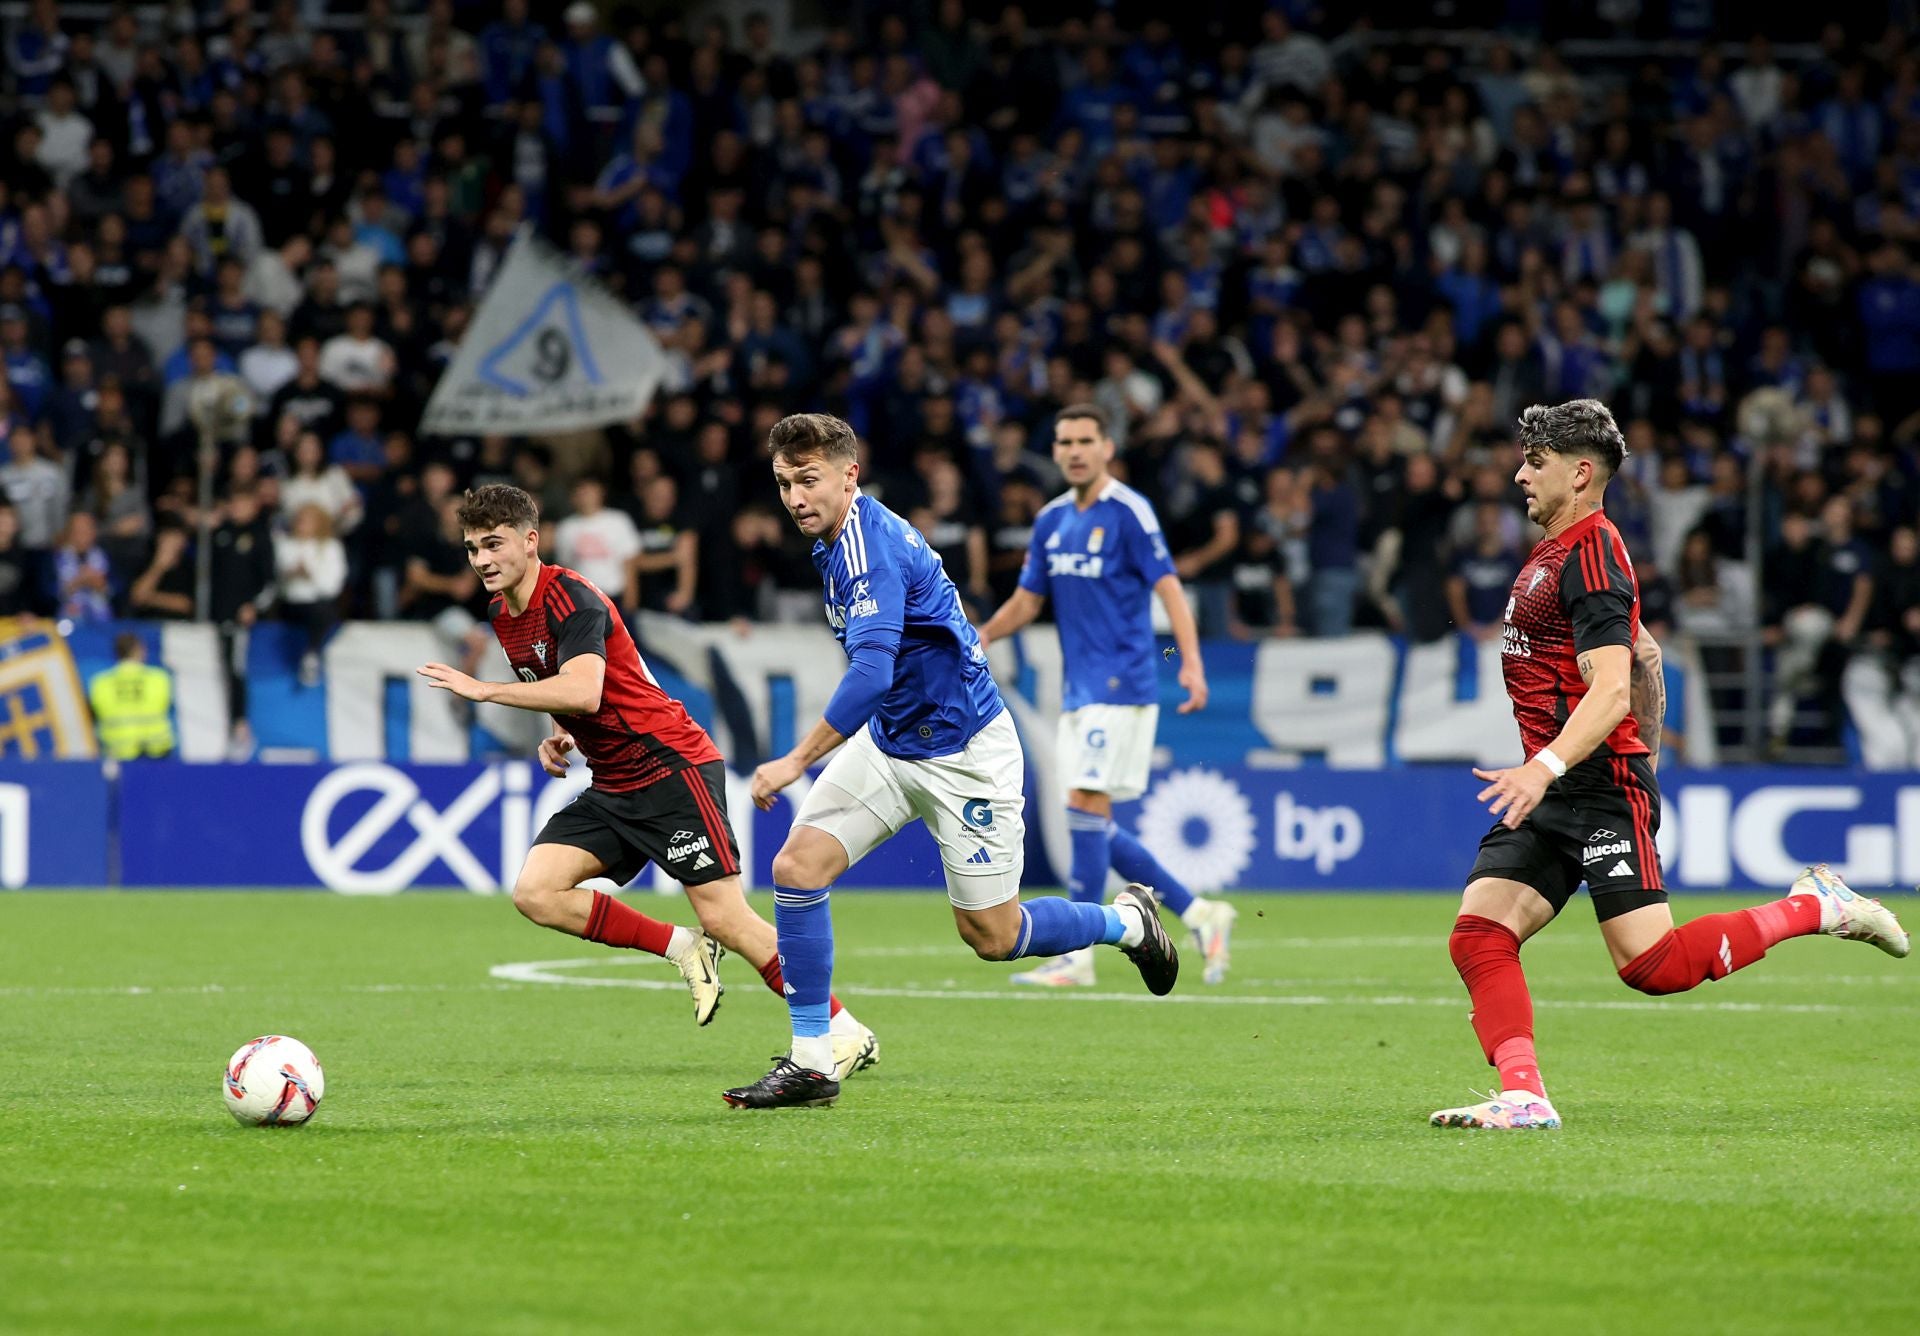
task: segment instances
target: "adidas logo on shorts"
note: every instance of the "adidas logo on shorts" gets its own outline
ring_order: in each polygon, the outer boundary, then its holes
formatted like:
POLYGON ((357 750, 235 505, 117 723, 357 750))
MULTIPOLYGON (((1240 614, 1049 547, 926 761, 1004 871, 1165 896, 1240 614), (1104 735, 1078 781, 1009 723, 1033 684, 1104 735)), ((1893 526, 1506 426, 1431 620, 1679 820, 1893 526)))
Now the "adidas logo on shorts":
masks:
POLYGON ((1606 875, 1611 878, 1632 876, 1632 869, 1626 860, 1622 859, 1615 864, 1606 875))
POLYGON ((966 860, 969 865, 990 865, 992 861, 986 850, 982 848, 966 860))
POLYGON ((700 871, 713 865, 714 861, 708 854, 702 853, 692 866, 692 871, 700 871))

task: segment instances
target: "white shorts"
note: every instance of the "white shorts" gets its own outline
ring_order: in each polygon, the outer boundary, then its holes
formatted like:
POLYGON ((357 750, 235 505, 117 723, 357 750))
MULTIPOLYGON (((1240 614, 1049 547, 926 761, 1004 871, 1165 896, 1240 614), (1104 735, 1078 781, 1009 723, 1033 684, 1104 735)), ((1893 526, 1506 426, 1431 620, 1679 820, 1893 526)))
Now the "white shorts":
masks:
POLYGON ((1156 736, 1158 705, 1101 704, 1087 705, 1061 716, 1057 736, 1059 769, 1064 789, 1105 793, 1118 802, 1142 796, 1147 786, 1156 736))
POLYGON ((947 756, 916 760, 892 757, 880 750, 865 727, 848 740, 813 784, 795 818, 795 824, 816 827, 835 837, 845 848, 850 866, 916 818, 924 820, 939 846, 951 902, 958 908, 982 911, 1018 896, 1024 863, 1024 757, 1014 725, 1004 710, 959 752, 947 756))

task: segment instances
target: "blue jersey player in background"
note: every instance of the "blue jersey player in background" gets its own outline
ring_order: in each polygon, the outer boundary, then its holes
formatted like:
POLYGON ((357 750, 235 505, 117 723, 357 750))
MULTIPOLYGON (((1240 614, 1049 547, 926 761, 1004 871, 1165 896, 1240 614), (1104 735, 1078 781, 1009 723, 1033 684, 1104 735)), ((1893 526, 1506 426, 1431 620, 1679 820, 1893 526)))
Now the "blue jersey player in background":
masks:
POLYGON ((827 414, 797 414, 780 420, 768 434, 772 465, 783 504, 814 545, 828 619, 850 662, 821 719, 791 752, 756 769, 750 791, 763 810, 816 760, 841 748, 810 788, 773 863, 777 936, 793 1033, 792 1048, 761 1080, 723 1093, 728 1104, 746 1109, 832 1104, 838 1097, 829 1032, 829 994, 834 954, 828 890, 845 870, 914 819, 924 820, 938 843, 958 934, 984 960, 1050 956, 1110 943, 1131 957, 1151 993, 1166 994, 1176 982, 1179 961, 1150 888, 1130 885, 1111 906, 1053 897, 1018 900, 1024 861, 1024 760, 1018 737, 986 664, 983 648, 938 557, 904 520, 858 490, 858 443, 850 425, 827 414))
MULTIPOLYGON (((1057 756, 1065 784, 1072 852, 1069 889, 1074 901, 1102 901, 1110 866, 1127 881, 1148 884, 1189 928, 1205 960, 1205 982, 1221 983, 1230 963, 1230 929, 1237 913, 1228 902, 1194 897, 1135 836, 1112 821, 1112 803, 1139 797, 1146 789, 1154 746, 1159 694, 1150 600, 1157 593, 1166 609, 1180 658, 1178 682, 1188 692, 1181 714, 1204 708, 1208 691, 1195 624, 1156 517, 1146 499, 1108 473, 1115 450, 1100 407, 1076 403, 1056 414, 1053 456, 1072 489, 1049 503, 1038 515, 1017 590, 980 631, 983 644, 1009 636, 1035 619, 1048 599, 1054 603, 1065 677, 1057 756)), ((1096 983, 1092 951, 1065 953, 1011 981, 1044 986, 1090 986, 1096 983)))

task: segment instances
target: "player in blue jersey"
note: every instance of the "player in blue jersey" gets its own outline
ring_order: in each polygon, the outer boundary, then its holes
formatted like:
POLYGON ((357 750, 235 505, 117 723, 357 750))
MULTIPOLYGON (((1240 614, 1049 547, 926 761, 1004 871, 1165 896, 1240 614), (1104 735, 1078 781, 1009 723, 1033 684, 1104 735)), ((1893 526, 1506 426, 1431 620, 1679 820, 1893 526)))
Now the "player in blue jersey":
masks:
POLYGON ((728 1104, 746 1109, 831 1104, 838 1096, 827 1020, 834 951, 828 890, 846 869, 916 818, 925 821, 938 843, 958 934, 984 960, 1052 956, 1106 942, 1132 958, 1152 994, 1166 994, 1175 984, 1179 961, 1149 888, 1129 885, 1111 906, 1053 897, 1019 901, 1024 841, 1023 754, 980 645, 939 558, 905 521, 860 491, 856 435, 848 424, 827 414, 797 414, 780 420, 768 436, 780 498, 803 533, 814 539, 813 560, 822 573, 826 615, 850 662, 821 719, 790 753, 756 769, 751 796, 764 810, 814 762, 846 743, 811 786, 773 863, 777 936, 793 1031, 792 1050, 758 1081, 723 1093, 728 1104))
MULTIPOLYGON (((983 646, 1029 625, 1051 598, 1059 633, 1065 677, 1057 756, 1065 782, 1071 844, 1070 893, 1077 902, 1103 900, 1110 866, 1126 880, 1148 885, 1188 926, 1205 961, 1205 982, 1221 983, 1230 964, 1230 933, 1236 912, 1228 902, 1194 897, 1133 834, 1112 821, 1112 804, 1144 793, 1154 746, 1159 694, 1150 601, 1157 593, 1166 609, 1180 658, 1178 681, 1187 693, 1181 714, 1204 708, 1208 691, 1195 623, 1154 513, 1146 499, 1108 473, 1115 450, 1100 407, 1076 403, 1056 413, 1053 456, 1072 489, 1049 503, 1037 517, 1018 588, 979 632, 983 646)), ((1048 986, 1089 986, 1095 983, 1093 952, 1078 950, 1012 977, 1012 982, 1048 986)))

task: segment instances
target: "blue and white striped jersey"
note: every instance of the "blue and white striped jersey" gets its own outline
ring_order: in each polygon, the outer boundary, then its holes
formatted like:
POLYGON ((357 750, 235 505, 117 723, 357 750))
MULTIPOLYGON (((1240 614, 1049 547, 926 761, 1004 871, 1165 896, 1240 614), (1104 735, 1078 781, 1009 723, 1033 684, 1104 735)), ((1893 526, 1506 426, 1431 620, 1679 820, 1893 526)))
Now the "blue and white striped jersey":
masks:
POLYGON ((894 657, 893 682, 868 726, 876 743, 887 754, 912 760, 956 753, 1006 707, 987 668, 979 638, 962 610, 958 595, 940 560, 911 526, 876 500, 858 495, 833 545, 817 540, 811 555, 821 573, 827 619, 849 657, 862 648, 878 648, 894 657))
POLYGON ((1151 614, 1152 586, 1174 570, 1161 529, 1149 501, 1117 479, 1109 479, 1091 505, 1079 510, 1070 491, 1050 502, 1038 515, 1019 583, 1022 588, 1052 600, 1062 648, 1064 675, 1063 708, 1071 712, 1091 703, 1150 705, 1158 701, 1157 668, 1151 614))

